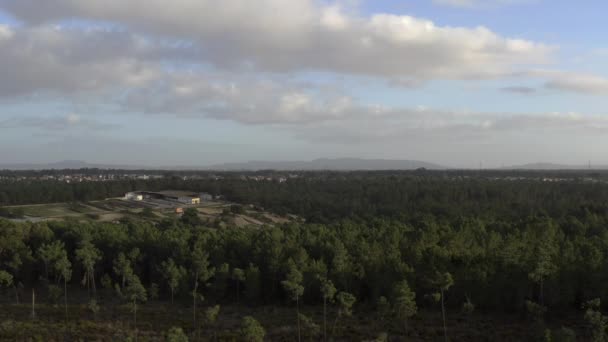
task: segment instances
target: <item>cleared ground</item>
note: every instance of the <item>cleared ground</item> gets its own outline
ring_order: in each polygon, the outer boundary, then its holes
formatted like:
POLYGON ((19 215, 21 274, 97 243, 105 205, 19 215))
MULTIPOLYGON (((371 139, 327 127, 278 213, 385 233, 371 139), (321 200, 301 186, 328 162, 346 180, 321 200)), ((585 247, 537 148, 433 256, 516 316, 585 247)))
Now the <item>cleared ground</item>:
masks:
POLYGON ((246 206, 244 212, 240 214, 230 213, 230 208, 234 203, 215 201, 202 203, 198 205, 185 205, 174 202, 159 200, 131 201, 120 198, 112 198, 101 201, 62 203, 27 205, 7 207, 22 209, 25 217, 20 219, 13 219, 17 221, 29 221, 34 222, 71 219, 82 220, 93 220, 103 222, 115 222, 130 217, 155 221, 178 216, 176 209, 196 208, 203 222, 215 222, 225 226, 236 226, 240 227, 251 226, 258 226, 270 224, 279 224, 291 221, 293 217, 282 217, 246 206), (148 211, 149 215, 143 216, 144 210, 148 211))

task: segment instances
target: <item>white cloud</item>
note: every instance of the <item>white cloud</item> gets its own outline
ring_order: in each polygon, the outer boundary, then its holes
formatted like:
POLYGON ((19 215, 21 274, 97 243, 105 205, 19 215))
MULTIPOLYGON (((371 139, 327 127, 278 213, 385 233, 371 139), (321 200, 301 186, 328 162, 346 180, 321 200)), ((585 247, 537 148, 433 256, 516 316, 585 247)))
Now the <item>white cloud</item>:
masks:
POLYGON ((112 32, 94 31, 85 32, 57 27, 44 26, 26 29, 13 29, 5 27, 0 44, 0 97, 23 95, 44 92, 54 92, 64 95, 78 92, 120 87, 134 87, 139 86, 158 76, 159 70, 146 60, 146 54, 152 53, 143 47, 138 47, 132 36, 112 32))
POLYGON ((441 27, 428 20, 414 17, 380 14, 364 17, 344 10, 334 4, 322 5, 313 0, 262 0, 258 1, 240 0, 174 0, 169 7, 165 0, 108 0, 101 2, 94 0, 49 0, 42 2, 35 0, 0 0, 0 5, 30 23, 50 22, 75 17, 118 23, 134 30, 190 41, 200 49, 199 62, 209 62, 224 68, 247 67, 265 71, 286 72, 316 70, 387 77, 430 79, 444 78, 461 79, 494 77, 498 74, 510 71, 523 64, 546 63, 552 51, 552 47, 529 41, 501 36, 483 27, 441 27))
POLYGON ((608 95, 608 79, 600 76, 584 74, 565 73, 560 73, 546 83, 546 88, 590 94, 603 95, 608 95))
POLYGON ((528 77, 544 79, 545 80, 544 87, 545 89, 562 91, 593 95, 608 95, 608 78, 598 75, 576 72, 570 72, 555 70, 533 70, 515 74, 516 77, 528 77))

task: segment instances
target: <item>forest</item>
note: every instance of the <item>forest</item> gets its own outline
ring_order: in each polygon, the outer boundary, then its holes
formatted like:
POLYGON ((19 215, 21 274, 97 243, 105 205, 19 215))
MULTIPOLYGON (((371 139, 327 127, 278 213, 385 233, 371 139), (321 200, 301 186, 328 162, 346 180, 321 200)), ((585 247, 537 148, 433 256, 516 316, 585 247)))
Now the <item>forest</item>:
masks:
POLYGON ((303 221, 257 228, 209 227, 188 209, 182 217, 153 222, 144 218, 105 223, 72 220, 24 223, 0 219, 0 288, 1 294, 0 335, 8 340, 59 340, 69 336, 92 340, 112 334, 118 340, 197 340, 256 341, 266 340, 373 341, 607 341, 608 318, 601 307, 608 299, 608 183, 580 181, 544 182, 538 179, 500 180, 485 176, 451 177, 436 173, 315 173, 282 183, 244 180, 236 175, 219 180, 183 180, 177 176, 160 180, 70 184, 54 182, 7 183, 0 186, 2 204, 41 203, 52 201, 82 201, 113 196, 135 189, 182 189, 211 192, 237 203, 262 207, 277 213, 298 215, 303 221))

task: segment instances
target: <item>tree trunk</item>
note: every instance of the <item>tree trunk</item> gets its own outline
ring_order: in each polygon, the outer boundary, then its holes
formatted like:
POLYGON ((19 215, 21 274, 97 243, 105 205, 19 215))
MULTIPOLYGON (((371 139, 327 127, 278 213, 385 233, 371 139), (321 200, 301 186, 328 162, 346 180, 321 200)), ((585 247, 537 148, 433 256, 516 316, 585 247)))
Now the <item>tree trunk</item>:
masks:
POLYGON ((68 314, 67 297, 67 281, 65 277, 64 279, 64 304, 65 314, 66 326, 68 322, 68 314))
POLYGON ((20 304, 20 301, 19 294, 17 286, 15 282, 13 282, 13 286, 15 294, 16 299, 16 303, 19 304, 20 304))
POLYGON ((89 273, 87 270, 85 273, 85 280, 87 288, 87 294, 90 301, 91 296, 90 285, 90 278, 89 273))
POLYGON ((91 281, 92 285, 93 293, 94 298, 96 298, 96 287, 94 271, 92 271, 91 274, 91 281))
POLYGON ((324 341, 326 342, 327 340, 326 327, 327 329, 326 314, 326 305, 327 299, 324 295, 323 308, 323 331, 324 341))
POLYGON ((236 292, 237 296, 237 304, 239 304, 240 290, 240 282, 238 279, 236 282, 237 294, 236 292))
POLYGON ((442 316, 443 322, 444 336, 445 342, 449 341, 448 340, 447 332, 445 315, 444 300, 444 292, 442 288, 441 291, 441 302, 442 316))
POLYGON ((198 280, 195 280, 194 288, 193 291, 192 296, 193 294, 193 328, 196 332, 197 325, 196 327, 196 314, 197 296, 198 280))
POLYGON ((138 341, 138 337, 137 320, 137 300, 135 297, 134 302, 134 324, 135 336, 135 340, 136 342, 138 341))
POLYGON ((301 334, 300 325, 299 308, 299 298, 300 297, 296 296, 296 300, 297 314, 297 319, 298 337, 298 342, 301 342, 301 334))
POLYGON ((171 303, 173 306, 174 302, 174 290, 172 286, 171 288, 171 303))
POLYGON ((541 306, 544 306, 544 295, 543 282, 543 278, 541 275, 540 280, 540 295, 539 297, 541 306))
POLYGON ((340 316, 340 312, 339 310, 338 314, 337 314, 332 327, 331 336, 333 338, 335 333, 335 329, 339 318, 340 316))
POLYGON ((32 287, 32 311, 31 318, 34 320, 36 318, 35 309, 35 291, 32 287))

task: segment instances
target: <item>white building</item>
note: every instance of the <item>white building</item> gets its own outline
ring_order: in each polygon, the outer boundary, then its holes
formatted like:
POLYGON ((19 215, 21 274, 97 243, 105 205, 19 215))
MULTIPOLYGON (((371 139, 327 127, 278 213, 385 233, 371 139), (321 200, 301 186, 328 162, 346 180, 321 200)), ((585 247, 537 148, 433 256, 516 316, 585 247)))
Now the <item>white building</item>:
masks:
POLYGON ((130 192, 126 194, 125 197, 126 200, 138 201, 142 201, 143 199, 143 195, 139 193, 134 192, 130 192))

